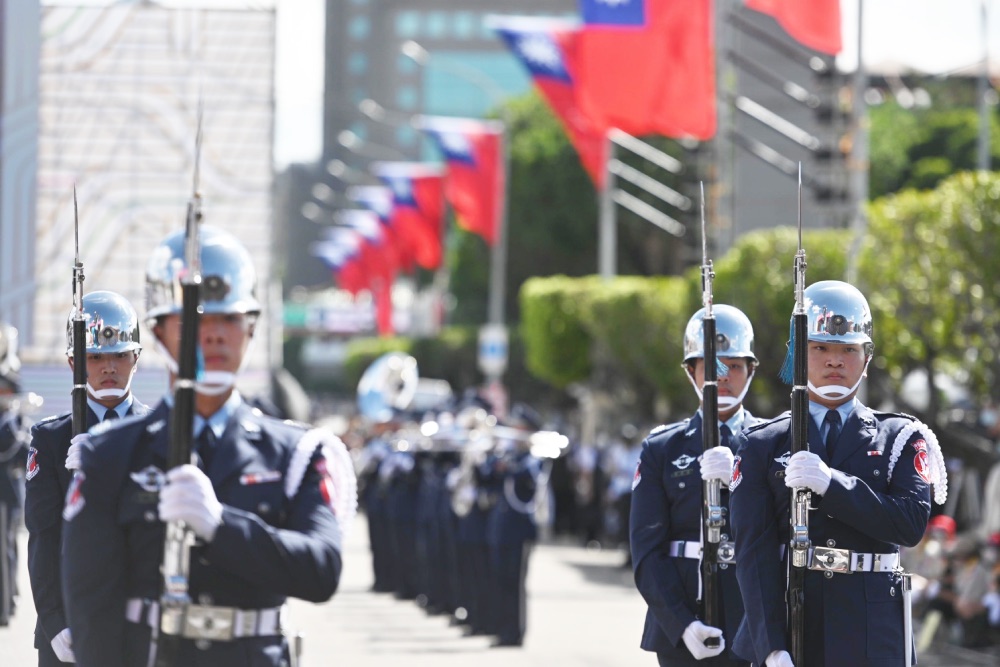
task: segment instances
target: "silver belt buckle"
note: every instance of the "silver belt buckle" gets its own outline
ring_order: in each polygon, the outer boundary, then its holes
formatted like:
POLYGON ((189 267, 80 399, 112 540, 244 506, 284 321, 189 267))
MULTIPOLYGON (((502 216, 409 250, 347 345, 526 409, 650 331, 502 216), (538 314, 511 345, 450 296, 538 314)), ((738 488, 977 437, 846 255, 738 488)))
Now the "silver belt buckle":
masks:
POLYGON ((717 559, 720 564, 735 564, 735 546, 733 541, 720 541, 718 549, 717 559))
POLYGON ((231 641, 234 636, 234 631, 236 608, 199 605, 190 605, 187 611, 183 636, 192 639, 201 639, 213 641, 231 641))
POLYGON ((809 565, 809 569, 813 570, 843 573, 852 573, 850 566, 850 551, 845 549, 840 549, 824 547, 815 547, 809 565))

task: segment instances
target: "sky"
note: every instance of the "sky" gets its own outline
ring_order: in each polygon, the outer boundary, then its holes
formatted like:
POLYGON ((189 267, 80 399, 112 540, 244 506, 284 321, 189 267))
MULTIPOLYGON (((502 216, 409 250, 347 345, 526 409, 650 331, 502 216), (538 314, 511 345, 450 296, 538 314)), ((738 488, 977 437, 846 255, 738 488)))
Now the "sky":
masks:
MULTIPOLYGON (((1000 74, 1000 0, 842 0, 844 51, 837 60, 842 70, 854 71, 857 61, 858 7, 863 6, 863 58, 869 71, 883 71, 901 66, 924 73, 943 74, 980 63, 988 49, 994 81, 1000 74), (985 39, 980 25, 984 3, 988 9, 989 36, 985 39)), ((277 4, 276 100, 275 161, 279 169, 292 162, 307 162, 317 160, 321 148, 324 0, 275 0, 277 4)))

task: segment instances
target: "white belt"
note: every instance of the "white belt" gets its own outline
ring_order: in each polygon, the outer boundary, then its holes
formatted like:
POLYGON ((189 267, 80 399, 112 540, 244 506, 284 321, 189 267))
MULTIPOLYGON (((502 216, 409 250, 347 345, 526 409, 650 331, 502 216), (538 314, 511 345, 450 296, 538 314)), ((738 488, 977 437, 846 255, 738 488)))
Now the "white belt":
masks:
MULTIPOLYGON (((669 554, 672 557, 679 557, 699 560, 702 555, 702 544, 698 541, 670 541, 669 554)), ((724 563, 735 564, 735 550, 733 542, 729 541, 723 541, 719 543, 718 560, 720 564, 724 563)))
POLYGON ((824 547, 815 547, 809 549, 808 557, 809 569, 820 571, 850 574, 857 572, 892 572, 898 568, 900 560, 899 553, 881 554, 864 553, 847 550, 824 547))
MULTIPOLYGON (((282 607, 246 610, 230 607, 222 607, 191 604, 185 609, 182 636, 191 639, 207 639, 217 641, 226 641, 238 638, 281 635, 281 625, 282 607)), ((126 601, 125 618, 132 623, 143 623, 155 629, 159 623, 159 601, 139 598, 133 598, 126 601)))

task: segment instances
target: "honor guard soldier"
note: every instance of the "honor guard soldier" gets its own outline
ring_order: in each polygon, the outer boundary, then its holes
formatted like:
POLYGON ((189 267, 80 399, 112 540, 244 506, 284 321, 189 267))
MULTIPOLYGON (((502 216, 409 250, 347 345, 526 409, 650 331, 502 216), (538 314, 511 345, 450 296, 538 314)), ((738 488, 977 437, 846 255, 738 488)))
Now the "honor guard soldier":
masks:
POLYGON ((28 449, 28 425, 21 406, 19 371, 20 364, 16 350, 17 332, 14 327, 0 322, 0 627, 7 626, 14 613, 18 596, 17 579, 19 561, 17 539, 20 523, 24 492, 24 472, 28 449))
MULTIPOLYGON (((731 485, 732 520, 736 543, 737 574, 747 614, 735 640, 735 653, 765 667, 792 667, 795 630, 802 630, 801 667, 900 667, 911 664, 910 645, 899 558, 899 546, 915 546, 922 538, 930 516, 932 483, 936 502, 943 502, 947 492, 943 458, 936 437, 927 427, 908 415, 872 411, 855 397, 873 354, 873 319, 865 296, 852 285, 839 281, 820 281, 803 290, 803 302, 807 324, 806 348, 808 409, 803 425, 808 431, 808 447, 792 454, 791 412, 742 433, 731 485), (793 562, 804 568, 804 626, 797 627, 790 611, 786 637, 786 581, 789 556, 791 489, 808 491, 812 499, 802 503, 808 547, 796 540, 793 562)), ((795 336, 791 337, 786 368, 794 364, 795 336)))
MULTIPOLYGON (((345 446, 329 432, 278 421, 250 408, 232 386, 245 360, 260 313, 255 272, 249 253, 233 235, 204 225, 192 250, 200 256, 202 282, 197 339, 203 371, 194 380, 194 461, 168 470, 168 435, 176 400, 170 393, 150 414, 93 428, 81 445, 80 468, 73 479, 64 511, 64 540, 63 585, 77 663, 83 667, 115 667, 153 664, 167 641, 178 650, 174 665, 216 667, 290 664, 289 646, 282 634, 284 601, 290 596, 317 602, 328 600, 337 588, 341 572, 342 522, 350 519, 356 506, 356 483, 345 446), (160 625, 161 565, 164 560, 165 523, 185 525, 191 532, 190 557, 183 568, 189 594, 178 625, 160 625)), ((181 348, 181 281, 188 278, 184 231, 170 235, 153 251, 146 272, 147 315, 156 345, 167 361, 172 386, 179 376, 177 362, 181 348)))
MULTIPOLYGON (((702 586, 699 569, 702 552, 702 482, 712 479, 729 481, 736 449, 733 435, 760 421, 742 407, 758 363, 753 351, 754 335, 751 323, 742 311, 732 306, 715 304, 717 359, 729 370, 718 378, 718 414, 720 445, 703 452, 703 408, 690 418, 654 429, 644 441, 633 483, 630 523, 630 542, 636 586, 649 606, 640 647, 656 653, 660 666, 739 664, 728 646, 744 613, 732 566, 733 552, 727 525, 722 525, 718 571, 721 618, 717 627, 703 624, 699 608, 702 586)), ((701 401, 705 379, 705 357, 703 329, 704 308, 690 318, 684 333, 684 368, 701 401)), ((723 491, 722 506, 728 505, 723 491)))
MULTIPOLYGON (((75 662, 63 601, 60 571, 63 505, 71 479, 75 456, 68 460, 72 436, 72 413, 68 412, 38 422, 31 430, 31 447, 26 472, 26 524, 28 531, 29 576, 38 617, 35 632, 35 643, 41 667, 75 662)), ((147 413, 150 409, 132 395, 131 386, 141 351, 138 315, 125 297, 110 291, 95 291, 83 296, 85 344, 86 359, 74 359, 73 321, 77 310, 70 313, 67 323, 67 356, 71 370, 78 363, 86 366, 86 410, 85 427, 89 428, 105 420, 147 413)))

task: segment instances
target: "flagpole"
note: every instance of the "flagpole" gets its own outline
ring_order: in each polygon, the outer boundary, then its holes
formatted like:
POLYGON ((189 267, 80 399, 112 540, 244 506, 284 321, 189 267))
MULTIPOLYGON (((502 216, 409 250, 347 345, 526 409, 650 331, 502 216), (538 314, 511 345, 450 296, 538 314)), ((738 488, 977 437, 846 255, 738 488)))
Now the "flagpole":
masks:
POLYGON ((612 129, 605 132, 605 157, 604 166, 605 172, 604 187, 599 192, 599 218, 598 255, 599 274, 604 280, 609 280, 615 276, 617 271, 616 261, 617 245, 615 202, 613 198, 614 184, 614 173, 611 166, 616 157, 616 144, 611 138, 612 129))

